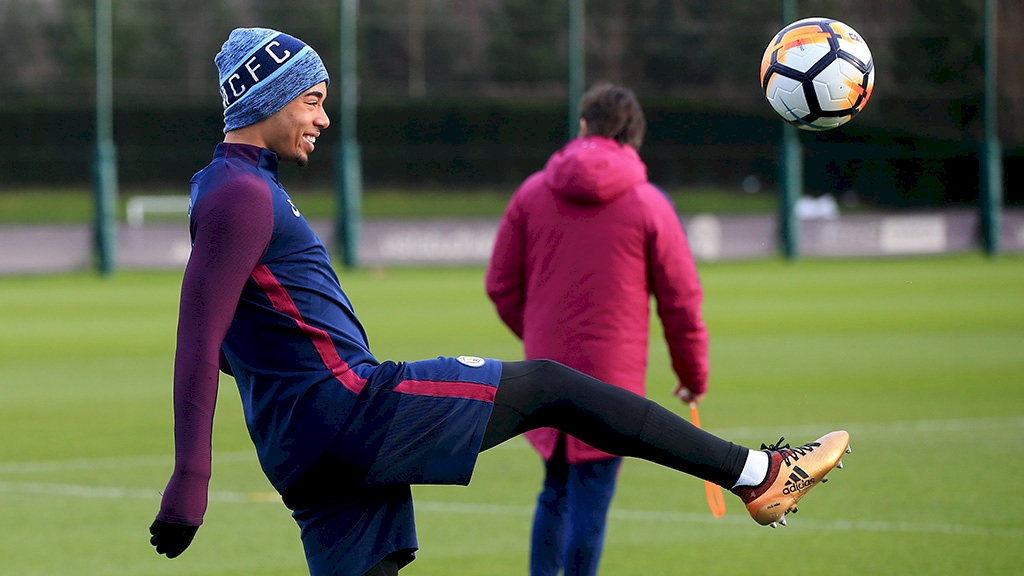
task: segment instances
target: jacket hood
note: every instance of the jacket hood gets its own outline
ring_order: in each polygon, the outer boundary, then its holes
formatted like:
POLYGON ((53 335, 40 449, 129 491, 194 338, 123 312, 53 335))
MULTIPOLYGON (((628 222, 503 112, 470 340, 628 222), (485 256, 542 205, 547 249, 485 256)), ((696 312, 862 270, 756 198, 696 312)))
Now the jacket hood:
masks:
POLYGON ((646 168, 635 149, 627 145, 621 145, 614 140, 599 135, 574 139, 551 157, 545 168, 545 184, 556 194, 572 202, 582 204, 601 204, 609 202, 636 186, 647 181, 646 168))

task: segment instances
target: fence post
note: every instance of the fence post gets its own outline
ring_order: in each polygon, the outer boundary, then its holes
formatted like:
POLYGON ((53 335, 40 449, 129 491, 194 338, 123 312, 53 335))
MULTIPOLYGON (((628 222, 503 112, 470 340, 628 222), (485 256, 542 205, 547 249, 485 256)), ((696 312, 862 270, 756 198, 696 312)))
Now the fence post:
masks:
POLYGON ((979 203, 983 248, 989 257, 998 256, 1000 249, 1001 223, 1003 196, 1003 175, 1002 150, 999 142, 997 112, 998 102, 997 63, 998 41, 997 33, 998 0, 985 0, 984 70, 984 107, 983 111, 985 139, 980 168, 980 191, 981 197, 979 203))
POLYGON ((338 155, 338 201, 336 227, 336 242, 342 254, 344 266, 351 268, 359 267, 359 252, 362 188, 361 155, 356 131, 358 83, 356 51, 358 0, 340 0, 340 118, 340 141, 338 155))
MULTIPOLYGON (((789 260, 797 260, 800 255, 800 224, 795 213, 796 204, 803 191, 803 151, 797 128, 787 122, 782 121, 783 132, 780 147, 779 174, 779 240, 783 254, 789 260)), ((797 0, 783 0, 782 5, 783 26, 787 25, 797 20, 797 0)))
POLYGON ((116 149, 113 139, 112 47, 112 15, 111 0, 95 0, 96 46, 96 138, 93 162, 95 209, 95 228, 94 232, 96 259, 96 265, 100 274, 109 275, 114 271, 117 224, 117 166, 116 149))

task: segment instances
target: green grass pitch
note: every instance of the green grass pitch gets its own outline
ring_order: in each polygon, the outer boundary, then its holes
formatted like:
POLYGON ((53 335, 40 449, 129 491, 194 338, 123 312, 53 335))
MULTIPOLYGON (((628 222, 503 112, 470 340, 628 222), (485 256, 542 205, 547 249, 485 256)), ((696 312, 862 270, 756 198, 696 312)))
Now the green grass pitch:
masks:
MULTIPOLYGON (((736 498, 726 494, 728 513, 717 521, 708 511, 701 481, 641 461, 626 461, 611 514, 602 574, 800 575, 1023 574, 1024 460, 1024 257, 1005 256, 992 261, 972 255, 945 258, 704 264, 699 267, 706 294, 705 315, 711 335, 711 385, 701 416, 706 429, 751 447, 780 438, 800 444, 838 427, 851 431, 853 452, 828 484, 812 491, 787 527, 773 530, 753 524, 736 498)), ((0 279, 0 573, 20 575, 297 575, 306 573, 296 527, 260 472, 243 424, 233 381, 223 379, 215 432, 215 459, 209 513, 190 550, 174 561, 159 556, 149 547, 147 530, 171 466, 171 375, 180 273, 121 272, 106 280, 89 274, 0 279)), ((421 552, 403 575, 525 575, 532 504, 542 474, 538 457, 519 438, 482 455, 470 487, 415 487, 421 552)), ((520 359, 520 346, 498 320, 483 292, 482 268, 342 272, 341 279, 364 322, 378 358, 407 360, 461 354, 520 359)), ((674 383, 655 323, 648 384, 650 398, 686 413, 670 393, 674 383)))

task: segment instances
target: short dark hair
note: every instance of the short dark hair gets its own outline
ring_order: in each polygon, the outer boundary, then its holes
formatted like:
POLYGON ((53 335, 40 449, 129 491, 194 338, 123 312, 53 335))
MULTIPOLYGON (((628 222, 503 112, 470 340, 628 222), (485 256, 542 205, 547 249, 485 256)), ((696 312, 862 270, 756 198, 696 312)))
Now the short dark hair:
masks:
POLYGON ((580 117, 586 121, 588 135, 599 135, 614 139, 621 144, 629 144, 635 149, 639 149, 644 139, 646 128, 646 120, 642 109, 634 93, 626 88, 603 82, 593 87, 585 93, 581 100, 580 117))

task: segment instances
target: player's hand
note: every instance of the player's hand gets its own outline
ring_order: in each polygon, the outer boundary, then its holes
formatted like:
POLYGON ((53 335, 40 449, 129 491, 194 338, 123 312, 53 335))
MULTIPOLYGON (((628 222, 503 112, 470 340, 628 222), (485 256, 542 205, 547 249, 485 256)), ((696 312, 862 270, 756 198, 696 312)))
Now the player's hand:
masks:
POLYGON ((180 555, 191 543, 199 527, 172 523, 155 520, 149 529, 151 536, 150 543, 156 547, 156 552, 165 555, 169 558, 174 558, 180 555))
POLYGON ((675 396, 681 400, 685 404, 698 404, 702 401, 706 394, 706 393, 695 394, 689 389, 681 385, 679 385, 674 392, 675 396))

